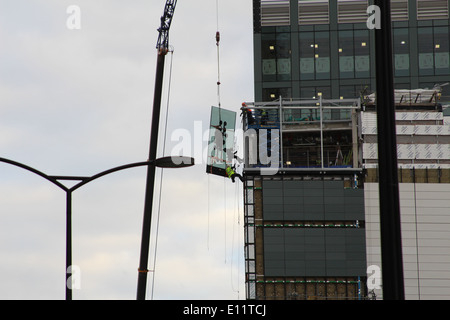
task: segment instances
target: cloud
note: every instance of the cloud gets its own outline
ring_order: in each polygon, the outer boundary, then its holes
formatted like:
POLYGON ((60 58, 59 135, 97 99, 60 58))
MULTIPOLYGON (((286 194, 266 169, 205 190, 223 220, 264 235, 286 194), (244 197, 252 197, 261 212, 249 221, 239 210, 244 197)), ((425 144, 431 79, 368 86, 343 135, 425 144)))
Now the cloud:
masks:
MULTIPOLYGON (((1 156, 27 164, 48 174, 89 176, 115 166, 147 159, 156 62, 156 37, 165 1, 136 0, 132 2, 97 0, 59 1, 18 1, 0 3, 0 35, 2 42, 0 53, 0 140, 1 156), (81 9, 81 30, 68 30, 66 7, 76 3, 81 9)), ((154 299, 243 299, 242 217, 239 225, 238 201, 242 203, 240 187, 223 178, 206 175, 204 162, 190 168, 164 171, 164 180, 161 187, 157 178, 156 195, 162 187, 154 299)), ((21 169, 0 163, 0 254, 3 262, 0 271, 0 297, 12 299, 64 299, 65 239, 65 197, 63 192, 43 179, 21 169)), ((135 299, 145 184, 145 168, 135 168, 100 179, 76 191, 73 196, 73 262, 81 267, 82 289, 74 293, 74 299, 135 299)), ((200 120, 204 129, 208 127, 211 105, 217 105, 217 54, 215 42, 216 18, 214 1, 178 2, 170 36, 174 48, 167 139, 175 129, 185 128, 193 134, 194 122, 200 120)), ((232 0, 221 3, 221 106, 237 111, 242 101, 251 100, 253 89, 251 3, 232 0)), ((172 54, 167 55, 162 106, 166 108, 172 54)), ((155 204, 152 234, 152 260, 156 242, 157 208, 155 204)), ((162 110, 160 141, 163 137, 165 114, 162 110)), ((167 142, 167 154, 174 144, 167 142)), ((153 283, 149 280, 148 297, 153 283)), ((162 156, 162 141, 158 150, 162 156)))

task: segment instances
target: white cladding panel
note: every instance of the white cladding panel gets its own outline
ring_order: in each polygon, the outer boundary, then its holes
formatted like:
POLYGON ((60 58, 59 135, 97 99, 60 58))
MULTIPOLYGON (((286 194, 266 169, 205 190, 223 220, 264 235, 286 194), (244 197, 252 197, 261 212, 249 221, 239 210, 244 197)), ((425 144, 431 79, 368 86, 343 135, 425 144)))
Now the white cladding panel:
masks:
MULTIPOLYGON (((450 184, 439 183, 441 184, 399 183, 400 199, 403 254, 405 285, 405 294, 407 299, 450 299, 450 184)), ((367 265, 381 265, 378 183, 365 183, 366 238, 367 250, 367 265)), ((382 297, 382 290, 375 290, 378 297, 382 297)))

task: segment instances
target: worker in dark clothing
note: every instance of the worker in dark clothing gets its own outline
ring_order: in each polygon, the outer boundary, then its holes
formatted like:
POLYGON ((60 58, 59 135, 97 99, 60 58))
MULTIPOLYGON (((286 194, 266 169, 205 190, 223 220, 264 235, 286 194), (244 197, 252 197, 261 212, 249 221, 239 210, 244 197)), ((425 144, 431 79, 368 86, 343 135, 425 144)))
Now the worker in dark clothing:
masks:
POLYGON ((243 182, 243 177, 239 174, 234 171, 232 167, 228 166, 226 168, 226 173, 229 178, 231 178, 233 183, 235 182, 235 178, 237 177, 238 178, 243 182))

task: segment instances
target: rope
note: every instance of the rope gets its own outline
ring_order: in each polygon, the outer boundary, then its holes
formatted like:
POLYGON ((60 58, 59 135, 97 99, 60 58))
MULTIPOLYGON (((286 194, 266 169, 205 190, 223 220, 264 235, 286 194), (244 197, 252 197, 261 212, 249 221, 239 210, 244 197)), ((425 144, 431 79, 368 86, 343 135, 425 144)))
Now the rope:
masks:
POLYGON ((233 291, 237 293, 239 301, 240 292, 239 287, 240 264, 240 259, 239 250, 237 253, 238 257, 237 260, 237 287, 236 289, 233 280, 234 276, 233 271, 233 265, 235 254, 234 249, 236 244, 239 248, 241 243, 240 222, 240 210, 239 203, 240 185, 241 184, 237 183, 235 189, 236 194, 235 195, 234 211, 233 228, 233 235, 232 237, 234 242, 236 235, 236 223, 235 225, 236 217, 237 213, 237 224, 238 228, 237 235, 237 243, 232 246, 232 251, 231 255, 232 259, 231 264, 231 268, 230 266, 231 272, 230 276, 231 278, 231 286, 233 291))

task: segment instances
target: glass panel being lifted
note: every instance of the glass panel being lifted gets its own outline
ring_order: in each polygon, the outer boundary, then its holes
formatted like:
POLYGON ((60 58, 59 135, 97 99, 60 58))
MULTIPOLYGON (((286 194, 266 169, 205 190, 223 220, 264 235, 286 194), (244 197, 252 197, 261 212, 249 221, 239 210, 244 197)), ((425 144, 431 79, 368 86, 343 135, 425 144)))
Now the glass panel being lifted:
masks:
POLYGON ((236 124, 236 112, 212 106, 211 110, 211 114, 209 134, 206 172, 212 174, 222 176, 226 176, 226 165, 232 166, 232 162, 234 157, 235 124, 236 124))

